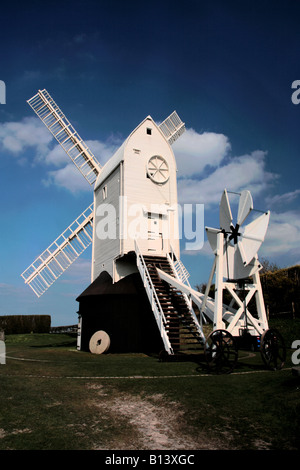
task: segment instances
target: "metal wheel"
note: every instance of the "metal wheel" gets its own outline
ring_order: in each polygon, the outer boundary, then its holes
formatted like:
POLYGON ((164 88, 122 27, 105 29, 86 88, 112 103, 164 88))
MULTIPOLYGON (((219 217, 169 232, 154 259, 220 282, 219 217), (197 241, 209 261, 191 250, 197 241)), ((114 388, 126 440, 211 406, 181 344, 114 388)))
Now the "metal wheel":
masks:
POLYGON ((204 353, 205 357, 210 369, 214 372, 220 374, 224 374, 232 372, 237 362, 238 358, 238 349, 235 341, 233 337, 230 333, 225 330, 214 330, 208 337, 205 343, 204 353))
POLYGON ((286 356, 286 348, 282 337, 278 330, 274 329, 267 329, 264 333, 261 339, 261 344, 260 348, 263 361, 267 367, 273 370, 278 370, 282 368, 285 362, 286 356))

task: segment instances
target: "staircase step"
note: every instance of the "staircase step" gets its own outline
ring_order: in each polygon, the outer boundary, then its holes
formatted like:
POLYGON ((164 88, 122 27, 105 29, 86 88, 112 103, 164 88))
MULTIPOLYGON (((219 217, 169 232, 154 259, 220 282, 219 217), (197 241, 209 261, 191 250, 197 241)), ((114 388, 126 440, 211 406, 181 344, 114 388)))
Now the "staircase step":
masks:
POLYGON ((157 267, 170 275, 174 275, 172 267, 166 257, 154 256, 147 255, 143 257, 147 267, 150 278, 155 290, 157 297, 166 319, 165 328, 173 350, 176 351, 199 348, 199 343, 202 343, 196 326, 195 325, 188 306, 182 292, 165 282, 161 280, 157 272, 157 267))

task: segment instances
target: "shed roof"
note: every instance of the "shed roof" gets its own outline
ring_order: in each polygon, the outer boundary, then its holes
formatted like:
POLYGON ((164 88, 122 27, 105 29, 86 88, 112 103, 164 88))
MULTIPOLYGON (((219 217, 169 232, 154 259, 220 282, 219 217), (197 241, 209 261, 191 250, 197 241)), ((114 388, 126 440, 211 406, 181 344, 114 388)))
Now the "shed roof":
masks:
POLYGON ((110 275, 104 270, 76 299, 79 302, 85 298, 90 296, 107 295, 134 295, 140 292, 139 288, 141 281, 139 273, 134 273, 129 275, 114 284, 110 275))

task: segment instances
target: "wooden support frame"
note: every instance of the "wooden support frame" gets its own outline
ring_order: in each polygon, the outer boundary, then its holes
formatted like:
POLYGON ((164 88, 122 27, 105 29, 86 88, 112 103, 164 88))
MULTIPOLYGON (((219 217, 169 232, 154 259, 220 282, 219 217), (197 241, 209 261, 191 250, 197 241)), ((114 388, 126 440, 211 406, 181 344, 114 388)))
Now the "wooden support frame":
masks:
POLYGON ((207 305, 208 294, 215 274, 215 293, 214 304, 213 329, 225 329, 234 336, 239 336, 241 330, 247 329, 251 335, 262 335, 269 327, 264 302, 259 273, 257 270, 250 278, 250 282, 245 281, 243 288, 246 293, 246 297, 242 300, 238 294, 240 282, 232 282, 224 281, 223 274, 224 252, 224 235, 221 230, 217 236, 217 246, 214 261, 201 308, 201 312, 205 313, 207 305), (254 317, 249 310, 248 305, 253 296, 255 296, 256 307, 258 319, 254 317), (225 289, 229 292, 232 298, 230 309, 224 309, 224 293, 225 289), (232 307, 236 303, 238 307, 235 311, 232 307))

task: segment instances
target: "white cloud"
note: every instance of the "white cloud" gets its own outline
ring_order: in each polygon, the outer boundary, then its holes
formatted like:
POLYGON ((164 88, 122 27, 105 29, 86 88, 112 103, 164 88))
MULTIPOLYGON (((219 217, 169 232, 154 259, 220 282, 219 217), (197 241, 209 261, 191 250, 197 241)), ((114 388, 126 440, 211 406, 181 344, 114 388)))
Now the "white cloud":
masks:
POLYGON ((266 161, 265 163, 266 152, 256 150, 250 154, 226 159, 226 163, 222 164, 207 176, 201 179, 189 178, 178 180, 179 201, 183 203, 204 203, 207 207, 219 203, 222 192, 226 188, 232 191, 240 191, 243 189, 247 189, 251 191, 252 195, 256 195, 267 189, 277 179, 278 175, 265 171, 266 161))
POLYGON ((208 207, 214 204, 218 204, 224 188, 237 192, 247 188, 254 196, 261 193, 276 181, 278 175, 266 171, 266 157, 267 153, 261 150, 256 150, 249 154, 234 157, 230 156, 231 145, 229 140, 225 135, 205 132, 200 134, 192 129, 187 129, 185 133, 175 142, 173 146, 178 168, 178 198, 181 203, 204 203, 208 207))
POLYGON ((64 164, 68 163, 68 157, 62 147, 58 144, 57 144, 43 156, 43 161, 48 165, 60 166, 64 164))
POLYGON ((52 137, 49 132, 37 118, 31 117, 27 117, 18 122, 8 122, 0 124, 0 142, 2 151, 7 151, 17 157, 21 155, 29 148, 35 149, 36 155, 40 157, 41 156, 48 152, 49 147, 52 137))
POLYGON ((113 155, 120 146, 122 143, 118 137, 112 137, 106 142, 102 142, 98 140, 87 140, 86 143, 87 145, 93 153, 100 164, 104 165, 113 155))
MULTIPOLYGON (((84 177, 72 162, 61 147, 60 145, 57 145, 43 157, 46 164, 51 165, 60 166, 64 163, 64 166, 56 170, 48 171, 47 176, 43 181, 46 186, 55 185, 66 189, 74 193, 81 191, 91 190, 91 186, 87 182, 84 177)), ((96 140, 89 140, 85 142, 93 153, 100 164, 104 164, 114 153, 118 147, 118 145, 112 142, 109 143, 96 140)))
POLYGON ((266 197, 266 201, 268 205, 268 206, 273 207, 271 206, 276 206, 288 204, 294 201, 300 194, 300 189, 298 189, 293 191, 285 193, 281 195, 277 195, 269 197, 266 197))
POLYGON ((42 180, 42 181, 45 186, 49 186, 53 184, 59 187, 65 188, 73 193, 80 191, 90 191, 91 187, 72 162, 63 167, 57 170, 51 171, 48 172, 48 177, 42 180))
POLYGON ((173 144, 173 149, 176 156, 176 159, 178 171, 178 176, 185 177, 202 173, 206 166, 217 167, 228 153, 231 147, 228 139, 225 135, 209 132, 205 132, 201 134, 192 129, 186 129, 185 133, 173 144))
POLYGON ((265 241, 262 247, 262 251, 265 256, 276 256, 280 254, 285 254, 289 259, 291 264, 296 264, 300 256, 300 246, 299 242, 300 238, 300 211, 286 211, 288 212, 281 213, 271 212, 270 221, 265 241))
MULTIPOLYGON (((103 165, 115 152, 119 146, 119 143, 109 142, 102 142, 98 140, 86 140, 86 144, 92 152, 99 163, 103 165)), ((70 162, 70 160, 66 153, 61 146, 57 144, 50 150, 44 155, 44 162, 48 165, 62 166, 70 162)))
MULTIPOLYGON (((58 145, 49 131, 37 117, 27 117, 18 122, 6 122, 0 124, 0 150, 13 155, 21 165, 26 161, 24 154, 29 148, 32 153, 31 163, 35 164, 51 166, 56 168, 45 173, 45 178, 41 181, 48 186, 52 184, 63 187, 72 192, 86 190, 90 190, 90 186, 72 162, 59 144, 58 145)), ((93 153, 98 161, 103 164, 114 154, 120 143, 118 137, 111 137, 107 142, 102 142, 98 140, 88 140, 86 143, 93 153)))
MULTIPOLYGON (((218 205, 224 188, 238 192, 244 189, 250 190, 253 196, 262 195, 273 186, 279 176, 266 170, 266 151, 256 150, 249 154, 238 156, 230 156, 231 147, 229 139, 224 135, 211 132, 198 133, 192 129, 187 129, 185 133, 172 145, 176 158, 178 170, 178 198, 180 203, 204 203, 206 210, 218 205)), ((90 191, 91 187, 39 119, 35 117, 27 117, 18 122, 10 122, 0 123, 0 150, 16 157, 20 164, 24 163, 27 149, 32 152, 32 163, 37 163, 45 166, 45 176, 42 182, 46 185, 55 185, 68 190, 74 193, 80 191, 90 191)), ((275 256, 279 254, 285 254, 296 262, 300 259, 299 241, 300 237, 300 216, 296 211, 288 211, 281 214, 279 210, 280 205, 287 205, 295 200, 300 194, 300 188, 281 195, 270 196, 265 198, 267 207, 276 207, 277 212, 271 212, 271 219, 265 242, 262 247, 265 256, 275 256)), ((104 164, 114 153, 121 144, 119 137, 113 136, 105 142, 97 140, 90 140, 86 142, 100 163, 104 164)), ((203 251, 208 248, 205 244, 203 251)))

